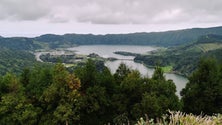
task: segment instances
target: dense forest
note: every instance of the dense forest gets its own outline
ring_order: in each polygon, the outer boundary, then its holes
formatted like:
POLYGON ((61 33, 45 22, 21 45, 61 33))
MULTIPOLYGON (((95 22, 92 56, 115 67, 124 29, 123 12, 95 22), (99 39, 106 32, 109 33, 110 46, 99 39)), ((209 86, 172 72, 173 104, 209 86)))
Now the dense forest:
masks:
POLYGON ((15 74, 21 73, 24 68, 27 67, 31 67, 35 65, 49 65, 47 64, 43 64, 39 62, 36 61, 35 57, 32 53, 25 51, 19 50, 15 50, 3 48, 1 48, 0 51, 0 74, 2 75, 7 73, 8 72, 17 73, 15 74))
POLYGON ((8 73, 5 75, 0 77, 0 124, 5 125, 16 124, 20 125, 27 124, 85 124, 90 125, 99 124, 135 124, 138 119, 146 114, 151 118, 161 118, 162 114, 167 114, 169 110, 176 111, 180 110, 188 113, 213 115, 215 113, 222 113, 222 78, 222 65, 218 64, 215 59, 204 59, 199 62, 198 68, 189 78, 189 82, 186 87, 181 91, 181 101, 176 95, 176 86, 172 80, 166 80, 160 67, 156 66, 154 74, 151 78, 142 77, 139 71, 133 70, 129 68, 124 64, 120 65, 115 74, 112 75, 107 67, 97 67, 96 62, 89 60, 85 65, 81 66, 73 72, 68 72, 62 64, 57 64, 52 67, 36 67, 31 69, 27 68, 19 75, 15 75, 12 73, 8 73))

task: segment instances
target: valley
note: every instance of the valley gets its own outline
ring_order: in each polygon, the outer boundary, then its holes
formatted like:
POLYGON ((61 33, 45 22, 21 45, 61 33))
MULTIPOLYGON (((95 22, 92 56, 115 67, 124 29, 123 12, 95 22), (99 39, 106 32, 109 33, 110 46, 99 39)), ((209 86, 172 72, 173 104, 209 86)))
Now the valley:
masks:
MULTIPOLYGON (((123 63, 130 67, 132 69, 138 70, 142 75, 146 77, 150 77, 153 75, 154 69, 155 66, 151 67, 147 67, 141 63, 137 63, 133 61, 136 55, 140 55, 148 54, 153 51, 156 51, 160 49, 159 47, 145 46, 119 45, 121 46, 113 45, 87 45, 83 46, 79 46, 70 48, 65 48, 58 50, 46 52, 39 52, 35 55, 43 54, 39 56, 36 56, 37 60, 39 57, 42 61, 54 63, 61 62, 67 67, 74 69, 77 67, 86 63, 88 58, 95 60, 95 61, 104 63, 111 71, 113 73, 115 73, 120 64, 123 63), (121 53, 116 53, 116 52, 120 52, 121 53)), ((180 92, 185 86, 187 82, 187 79, 170 71, 170 73, 168 68, 170 67, 165 67, 164 71, 169 71, 164 74, 167 80, 168 79, 172 79, 175 83, 177 87, 177 95, 180 96, 180 92)))
MULTIPOLYGON (((90 34, 86 35, 71 34, 59 35, 48 34, 33 38, 15 37, 17 38, 7 38, 1 37, 0 40, 1 47, 8 48, 7 51, 20 51, 26 53, 34 54, 37 59, 28 65, 18 68, 17 73, 21 72, 23 68, 42 63, 48 63, 48 65, 59 62, 65 64, 67 68, 73 69, 84 64, 89 58, 102 62, 109 66, 110 70, 114 72, 116 68, 112 69, 111 67, 119 67, 112 65, 121 64, 115 62, 121 62, 128 63, 133 68, 137 68, 145 75, 152 76, 152 73, 147 73, 151 69, 158 65, 162 68, 164 72, 168 73, 181 75, 187 77, 195 70, 200 59, 206 57, 213 57, 218 59, 222 59, 220 54, 222 50, 222 39, 220 35, 211 34, 203 35, 207 33, 220 33, 221 27, 214 27, 216 28, 196 29, 187 29, 183 30, 152 33, 138 33, 132 34, 110 35, 94 35, 90 34), (182 34, 187 38, 192 38, 192 40, 182 39, 182 37, 176 37, 171 41, 165 43, 155 42, 157 39, 161 40, 163 35, 165 40, 170 40, 171 36, 182 34), (173 44, 175 40, 178 41, 184 41, 179 44, 173 44), (196 33, 195 37, 189 37, 196 33), (138 68, 138 64, 139 65, 144 68, 138 68), (11 43, 19 44, 19 46, 12 44, 11 43), (188 33, 192 31, 192 35, 188 33), (145 69, 145 71, 140 70, 145 69)), ((3 75, 4 73, 9 70, 2 70, 3 75)), ((12 64, 12 66, 16 64, 12 64)))
MULTIPOLYGON (((85 34, 84 35, 72 34, 58 35, 48 34, 33 38, 18 37, 8 38, 0 37, 0 74, 0 93, 2 96, 0 103, 1 117, 0 123, 8 122, 15 123, 14 121, 10 121, 13 115, 30 119, 35 119, 34 123, 40 122, 45 123, 50 122, 51 118, 55 118, 54 114, 60 114, 72 112, 69 116, 77 119, 69 121, 80 123, 117 123, 126 115, 131 123, 136 123, 137 119, 142 116, 145 112, 149 112, 149 117, 154 118, 158 118, 170 110, 180 110, 197 114, 203 111, 210 115, 216 112, 220 113, 221 99, 221 72, 222 67, 220 63, 222 59, 222 36, 219 34, 205 34, 208 33, 220 33, 221 26, 217 28, 191 29, 153 33, 147 33, 99 35, 85 34), (205 102, 206 99, 212 100, 205 102), (201 103, 202 107, 198 107, 201 103), (197 101, 197 104, 192 103, 197 101), (78 115, 81 115, 81 120, 78 115), (101 118, 93 117, 100 116, 101 118)), ((58 118, 64 119, 63 115, 58 118)), ((54 119, 56 123, 61 122, 54 119)))

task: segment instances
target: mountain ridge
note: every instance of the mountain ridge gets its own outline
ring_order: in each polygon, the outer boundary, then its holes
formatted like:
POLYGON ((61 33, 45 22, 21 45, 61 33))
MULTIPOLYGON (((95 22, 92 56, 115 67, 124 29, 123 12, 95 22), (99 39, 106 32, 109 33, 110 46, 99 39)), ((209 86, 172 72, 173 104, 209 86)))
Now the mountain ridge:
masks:
POLYGON ((202 28, 194 28, 178 30, 174 30, 161 32, 148 32, 150 33, 145 32, 141 32, 124 34, 108 34, 104 35, 84 34, 74 34, 76 33, 70 34, 72 33, 61 35, 50 34, 46 34, 33 38, 39 41, 52 42, 59 39, 65 42, 69 41, 69 42, 81 45, 88 44, 119 44, 140 45, 147 45, 168 46, 177 46, 179 45, 188 43, 196 40, 201 36, 209 34, 222 34, 222 26, 218 27, 202 28), (51 41, 49 40, 52 39, 51 41))
POLYGON ((174 46, 179 46, 184 44, 188 44, 192 42, 196 41, 202 36, 209 34, 222 35, 222 26, 218 26, 220 27, 198 28, 191 28, 187 29, 175 30, 156 32, 140 32, 124 34, 107 34, 103 35, 85 34, 68 33, 63 35, 49 34, 44 34, 40 36, 36 37, 29 38, 27 37, 0 37, 0 45, 6 41, 15 41, 20 41, 20 43, 24 43, 24 39, 33 43, 34 48, 31 49, 37 49, 39 48, 39 44, 45 44, 42 46, 47 46, 52 49, 58 48, 63 46, 64 44, 68 46, 75 45, 93 45, 97 44, 112 45, 146 45, 163 46, 167 47, 174 46))

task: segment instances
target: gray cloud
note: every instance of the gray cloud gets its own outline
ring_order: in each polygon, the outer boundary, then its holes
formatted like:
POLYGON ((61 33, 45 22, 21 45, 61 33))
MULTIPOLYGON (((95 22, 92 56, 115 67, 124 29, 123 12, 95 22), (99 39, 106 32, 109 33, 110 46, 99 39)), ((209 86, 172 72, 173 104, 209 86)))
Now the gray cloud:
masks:
POLYGON ((42 18, 48 14, 49 10, 44 4, 43 1, 38 1, 32 0, 34 1, 28 0, 0 0, 0 19, 18 20, 36 20, 42 18))
POLYGON ((53 23, 62 23, 71 21, 85 23, 85 22, 95 24, 150 24, 167 23, 172 24, 176 23, 193 22, 197 23, 198 22, 207 23, 218 22, 222 21, 222 7, 221 9, 222 1, 220 0, 215 0, 211 1, 207 0, 193 0, 191 1, 185 0, 124 0, 0 0, 0 20, 16 20, 20 21, 25 20, 46 20, 53 23))

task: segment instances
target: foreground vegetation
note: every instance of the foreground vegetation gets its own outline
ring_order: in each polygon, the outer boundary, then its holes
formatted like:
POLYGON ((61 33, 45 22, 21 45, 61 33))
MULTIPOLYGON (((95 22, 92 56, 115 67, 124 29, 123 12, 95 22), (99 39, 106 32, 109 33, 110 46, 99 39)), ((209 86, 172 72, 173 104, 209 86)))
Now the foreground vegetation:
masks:
POLYGON ((74 74, 67 71, 62 64, 58 64, 53 68, 43 68, 37 67, 33 69, 24 69, 23 73, 19 76, 16 76, 10 73, 0 78, 0 93, 1 97, 0 104, 0 124, 66 124, 103 124, 110 123, 112 124, 135 123, 138 117, 143 115, 145 113, 149 112, 151 118, 158 117, 165 113, 167 109, 178 110, 181 106, 178 97, 175 95, 176 87, 173 81, 168 81, 163 77, 163 73, 160 68, 157 68, 152 78, 143 78, 138 71, 131 70, 122 63, 117 71, 113 76, 106 67, 97 67, 93 61, 89 60, 87 64, 76 69, 74 74))
POLYGON ((222 116, 221 114, 217 114, 213 116, 205 116, 201 115, 197 116, 192 114, 186 114, 179 111, 175 112, 171 112, 170 110, 169 114, 170 113, 169 115, 165 115, 160 119, 158 119, 155 123, 153 119, 148 119, 150 118, 146 117, 145 121, 144 118, 140 118, 136 125, 221 125, 222 123, 222 116))
MULTIPOLYGON (((0 77, 0 124, 3 125, 17 124, 21 125, 26 124, 85 124, 90 125, 101 124, 133 124, 144 122, 138 118, 148 113, 149 119, 154 119, 151 123, 156 124, 160 121, 175 124, 183 122, 192 123, 192 120, 198 120, 204 122, 207 120, 214 121, 214 117, 196 117, 192 115, 187 115, 180 113, 173 114, 173 116, 166 117, 166 119, 162 119, 163 115, 168 113, 168 110, 175 111, 182 111, 186 113, 214 115, 214 113, 222 113, 222 81, 221 76, 222 72, 222 68, 214 59, 203 59, 200 63, 198 68, 189 79, 190 81, 182 92, 182 98, 180 101, 175 93, 176 87, 172 80, 166 80, 160 67, 157 66, 153 75, 151 78, 142 77, 138 71, 132 70, 123 64, 120 65, 115 74, 111 74, 107 67, 98 65, 94 61, 90 60, 84 65, 74 70, 74 72, 68 72, 62 64, 55 65, 54 68, 46 67, 37 67, 30 69, 24 69, 20 76, 9 73, 0 77)), ((220 121, 220 116, 216 120, 220 121)))

